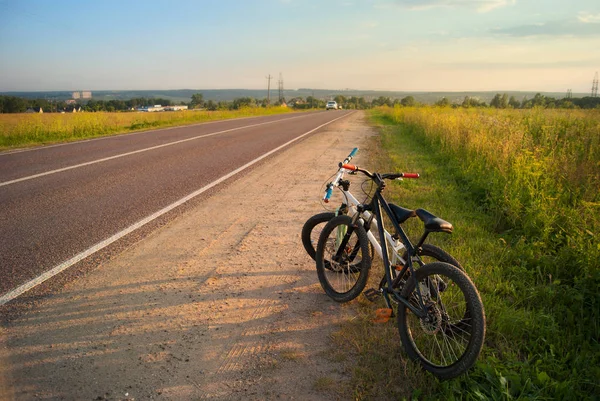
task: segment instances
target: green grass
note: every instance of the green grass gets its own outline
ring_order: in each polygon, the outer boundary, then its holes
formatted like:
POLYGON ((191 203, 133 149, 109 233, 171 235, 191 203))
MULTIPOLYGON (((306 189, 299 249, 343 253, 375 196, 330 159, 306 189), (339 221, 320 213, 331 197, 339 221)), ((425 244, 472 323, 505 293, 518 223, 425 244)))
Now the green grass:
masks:
MULTIPOLYGON (((577 229, 569 239, 548 241, 547 237, 532 234, 531 228, 545 227, 542 223, 523 225, 522 221, 534 221, 530 215, 518 220, 506 219, 512 199, 502 202, 505 193, 494 187, 500 182, 494 165, 489 160, 481 162, 485 150, 450 149, 439 143, 445 139, 425 133, 423 119, 435 120, 439 137, 447 128, 443 122, 454 122, 466 117, 459 113, 440 116, 434 109, 422 119, 407 120, 394 118, 393 109, 381 109, 371 112, 371 121, 381 132, 369 146, 370 171, 413 171, 421 173, 421 179, 387 185, 385 195, 387 199, 407 208, 424 208, 454 224, 454 235, 434 234, 430 241, 442 247, 462 263, 480 291, 486 311, 487 335, 483 351, 476 366, 469 374, 450 381, 440 382, 431 375, 421 371, 402 352, 395 322, 379 325, 371 322, 377 307, 362 300, 358 302, 359 317, 345 324, 334 337, 337 345, 351 344, 348 367, 352 374, 352 389, 355 399, 411 398, 450 399, 594 399, 600 392, 600 348, 598 344, 599 307, 598 294, 598 259, 592 260, 599 246, 595 238, 577 237, 577 229)), ((413 238, 421 232, 416 221, 409 228, 413 238)), ((501 187, 511 193, 518 190, 518 186, 508 183, 501 187)), ((561 204, 550 202, 555 215, 562 212, 561 204)), ((374 268, 372 276, 373 283, 379 282, 381 274, 374 268)), ((593 193, 584 188, 577 191, 581 198, 593 193)), ((537 115, 538 119, 548 123, 554 116, 537 115)), ((591 122, 582 123, 575 118, 574 125, 595 127, 591 122)), ((467 143, 467 134, 463 125, 461 146, 467 143)), ((506 125, 514 131, 519 116, 512 115, 514 125, 506 125)), ((600 218, 595 214, 583 216, 587 221, 600 218)), ((580 177, 581 184, 591 177, 580 177)), ((482 127, 478 135, 486 134, 482 127)), ((543 204, 535 204, 543 211, 543 204)))
POLYGON ((33 114, 0 114, 0 150, 23 147, 74 141, 110 135, 114 135, 137 131, 176 126, 180 126, 218 120, 268 115, 292 112, 290 108, 276 107, 269 108, 247 108, 229 111, 197 111, 193 110, 173 112, 155 112, 151 113, 133 112, 93 112, 61 114, 57 113, 33 114))

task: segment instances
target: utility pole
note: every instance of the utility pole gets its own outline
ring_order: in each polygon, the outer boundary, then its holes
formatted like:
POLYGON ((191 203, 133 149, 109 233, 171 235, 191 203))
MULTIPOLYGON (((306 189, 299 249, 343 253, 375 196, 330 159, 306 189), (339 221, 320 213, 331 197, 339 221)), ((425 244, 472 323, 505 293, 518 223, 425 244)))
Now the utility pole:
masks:
POLYGON ((591 97, 597 97, 598 95, 598 72, 596 72, 594 78, 592 86, 591 97))
POLYGON ((279 98, 279 103, 282 104, 283 104, 285 100, 284 97, 283 92, 284 90, 282 73, 280 71, 278 84, 279 98))
POLYGON ((279 75, 279 81, 277 81, 277 88, 279 91, 279 104, 284 104, 282 103, 286 100, 283 97, 283 74, 282 76, 280 72, 279 75))
POLYGON ((269 74, 266 78, 268 81, 268 91, 267 106, 271 105, 270 104, 270 82, 273 77, 269 74))

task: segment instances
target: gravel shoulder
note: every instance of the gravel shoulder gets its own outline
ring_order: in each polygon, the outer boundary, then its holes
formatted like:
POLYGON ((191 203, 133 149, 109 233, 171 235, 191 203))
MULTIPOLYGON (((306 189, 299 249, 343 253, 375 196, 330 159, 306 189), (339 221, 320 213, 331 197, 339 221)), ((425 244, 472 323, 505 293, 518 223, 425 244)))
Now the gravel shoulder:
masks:
MULTIPOLYGON (((352 307, 335 303, 326 296, 319 285, 313 262, 305 253, 300 240, 301 227, 308 217, 323 210, 319 202, 321 185, 335 170, 335 164, 374 133, 364 122, 364 113, 356 112, 280 153, 234 182, 224 185, 209 199, 150 235, 82 278, 67 285, 60 293, 44 299, 33 309, 0 328, 0 400, 49 399, 83 400, 162 399, 167 400, 200 399, 232 400, 243 399, 283 399, 328 400, 340 397, 336 390, 340 382, 348 380, 341 364, 331 357, 332 347, 330 336, 340 321, 353 315, 352 307)), ((355 162, 361 163, 360 151, 355 162)))

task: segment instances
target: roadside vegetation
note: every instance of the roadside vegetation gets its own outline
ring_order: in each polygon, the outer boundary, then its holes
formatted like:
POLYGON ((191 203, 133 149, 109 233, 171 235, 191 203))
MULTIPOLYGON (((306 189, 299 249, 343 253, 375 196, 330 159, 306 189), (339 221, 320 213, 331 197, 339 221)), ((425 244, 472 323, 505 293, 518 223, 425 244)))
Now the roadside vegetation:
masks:
MULTIPOLYGON (((134 96, 126 100, 120 99, 100 100, 94 99, 68 99, 63 92, 60 98, 30 98, 8 95, 0 95, 0 150, 14 147, 29 146, 76 140, 139 130, 196 123, 221 119, 274 114, 293 111, 322 110, 328 100, 335 100, 342 109, 365 110, 384 106, 391 107, 424 107, 411 95, 402 98, 351 96, 328 94, 324 97, 298 96, 288 99, 255 98, 247 96, 235 98, 231 101, 205 99, 203 93, 193 93, 189 102, 181 101, 177 103, 168 98, 145 97, 134 96), (189 108, 185 111, 170 111, 166 113, 139 113, 152 108, 161 110, 165 107, 173 109, 189 108)), ((512 96, 498 93, 487 103, 477 97, 467 96, 452 101, 445 96, 435 102, 436 107, 459 109, 530 109, 535 108, 558 109, 600 109, 600 97, 568 98, 557 99, 538 93, 530 99, 524 97, 521 101, 512 96)))
POLYGON ((133 112, 129 113, 115 112, 102 112, 86 113, 0 114, 0 150, 11 148, 73 141, 97 137, 151 129, 186 125, 218 120, 276 114, 292 112, 289 108, 283 107, 260 108, 254 107, 242 107, 236 110, 221 110, 217 111, 199 110, 194 110, 170 112, 133 112))
MULTIPOLYGON (((377 108, 370 113, 370 121, 381 131, 370 146, 370 170, 420 172, 421 179, 388 185, 385 196, 399 205, 410 208, 424 208, 455 224, 453 236, 439 234, 429 237, 461 261, 481 293, 487 315, 487 334, 483 352, 476 366, 469 374, 454 380, 441 382, 406 360, 393 319, 385 324, 373 324, 374 310, 378 307, 361 298, 358 303, 359 317, 345 324, 333 337, 337 348, 343 346, 351 352, 348 365, 353 375, 349 391, 354 399, 550 399, 571 400, 594 399, 600 392, 600 241, 600 110, 511 110, 397 106, 377 108)), ((382 276, 373 269, 373 285, 382 276)), ((420 228, 415 225, 408 228, 416 235, 420 228)))

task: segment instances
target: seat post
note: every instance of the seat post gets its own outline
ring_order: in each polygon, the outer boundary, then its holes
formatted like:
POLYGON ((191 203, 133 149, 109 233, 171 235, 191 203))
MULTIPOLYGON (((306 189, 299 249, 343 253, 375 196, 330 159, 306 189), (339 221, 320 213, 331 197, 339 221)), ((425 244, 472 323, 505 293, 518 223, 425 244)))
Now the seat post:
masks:
POLYGON ((421 237, 415 246, 415 249, 417 249, 421 247, 425 241, 430 232, 430 231, 426 229, 421 237))

